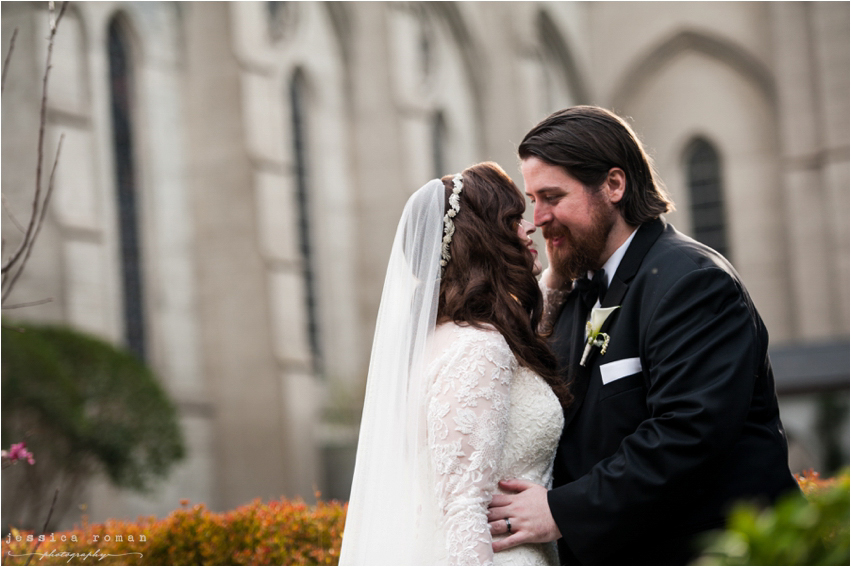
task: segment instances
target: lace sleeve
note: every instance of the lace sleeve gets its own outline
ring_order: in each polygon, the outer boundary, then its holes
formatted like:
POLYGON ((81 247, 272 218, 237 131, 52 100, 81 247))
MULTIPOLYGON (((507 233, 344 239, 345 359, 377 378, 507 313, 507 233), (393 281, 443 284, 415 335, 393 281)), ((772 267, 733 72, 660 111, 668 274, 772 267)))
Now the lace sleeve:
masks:
POLYGON ((509 418, 509 398, 510 382, 517 364, 502 336, 495 332, 466 329, 463 336, 458 336, 441 358, 431 392, 427 416, 429 449, 436 481, 436 496, 444 526, 445 543, 450 565, 476 565, 493 564, 492 540, 487 521, 487 509, 498 482, 509 418))

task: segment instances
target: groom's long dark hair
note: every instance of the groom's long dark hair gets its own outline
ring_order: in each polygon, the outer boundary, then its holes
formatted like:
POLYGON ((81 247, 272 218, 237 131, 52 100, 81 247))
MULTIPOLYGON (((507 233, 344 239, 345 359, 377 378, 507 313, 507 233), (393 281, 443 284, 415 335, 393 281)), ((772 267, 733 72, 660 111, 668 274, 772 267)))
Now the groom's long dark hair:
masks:
MULTIPOLYGON (((525 209, 525 199, 515 184, 498 164, 484 161, 463 171, 463 188, 460 198, 460 210, 454 218, 455 232, 450 245, 450 259, 441 280, 437 322, 452 321, 481 328, 485 324, 492 325, 502 334, 519 363, 540 375, 551 387, 563 405, 567 405, 572 397, 557 372, 557 361, 546 341, 536 330, 543 311, 543 298, 533 272, 534 260, 516 231, 525 209)), ((446 191, 446 210, 449 210, 448 199, 452 192, 452 175, 442 178, 446 191)))
POLYGON ((655 174, 653 161, 646 153, 638 137, 626 121, 612 112, 599 107, 580 105, 557 111, 543 120, 526 134, 518 149, 520 160, 536 157, 550 164, 560 166, 569 174, 583 184, 588 191, 597 192, 612 168, 622 168, 626 177, 626 189, 623 197, 616 205, 627 225, 638 226, 674 209, 674 205, 661 182, 655 174))

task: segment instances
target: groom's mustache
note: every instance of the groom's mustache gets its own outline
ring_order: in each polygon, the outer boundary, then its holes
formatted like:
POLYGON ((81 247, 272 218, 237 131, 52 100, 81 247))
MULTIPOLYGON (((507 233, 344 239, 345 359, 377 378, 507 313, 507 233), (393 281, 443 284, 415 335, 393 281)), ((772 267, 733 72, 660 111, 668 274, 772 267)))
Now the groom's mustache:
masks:
POLYGON ((542 233, 543 237, 547 240, 551 240, 553 238, 561 237, 565 235, 569 232, 565 227, 559 226, 548 225, 542 228, 542 233))

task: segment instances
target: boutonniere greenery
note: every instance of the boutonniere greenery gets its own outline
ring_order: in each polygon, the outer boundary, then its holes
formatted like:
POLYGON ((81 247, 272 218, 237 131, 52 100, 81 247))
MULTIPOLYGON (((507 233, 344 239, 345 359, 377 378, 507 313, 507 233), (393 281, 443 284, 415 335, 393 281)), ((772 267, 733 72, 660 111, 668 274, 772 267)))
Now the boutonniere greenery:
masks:
POLYGON ((604 355, 608 347, 610 338, 608 334, 599 332, 603 325, 611 313, 620 306, 605 308, 596 308, 592 309, 590 319, 586 325, 586 330, 587 338, 585 348, 580 363, 581 366, 585 366, 586 361, 591 351, 592 347, 600 347, 600 355, 604 355))

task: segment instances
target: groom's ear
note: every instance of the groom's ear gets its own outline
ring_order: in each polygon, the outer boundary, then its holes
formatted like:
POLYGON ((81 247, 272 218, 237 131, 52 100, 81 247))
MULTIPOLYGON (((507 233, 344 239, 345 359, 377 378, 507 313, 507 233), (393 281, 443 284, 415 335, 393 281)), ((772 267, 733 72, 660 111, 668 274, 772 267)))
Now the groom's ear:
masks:
POLYGON ((609 200, 612 204, 616 204, 620 202, 624 195, 626 187, 626 177, 624 171, 620 168, 615 167, 609 170, 604 184, 604 188, 609 200))

